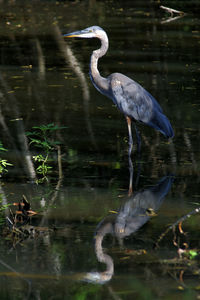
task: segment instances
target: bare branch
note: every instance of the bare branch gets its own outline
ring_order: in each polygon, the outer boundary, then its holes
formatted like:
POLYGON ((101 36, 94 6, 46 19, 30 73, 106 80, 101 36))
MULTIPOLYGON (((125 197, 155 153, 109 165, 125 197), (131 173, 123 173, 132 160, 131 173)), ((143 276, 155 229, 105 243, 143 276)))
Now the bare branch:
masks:
POLYGON ((186 14, 182 11, 179 11, 174 9, 163 6, 160 6, 160 8, 167 11, 173 16, 173 13, 176 13, 182 15, 186 14))

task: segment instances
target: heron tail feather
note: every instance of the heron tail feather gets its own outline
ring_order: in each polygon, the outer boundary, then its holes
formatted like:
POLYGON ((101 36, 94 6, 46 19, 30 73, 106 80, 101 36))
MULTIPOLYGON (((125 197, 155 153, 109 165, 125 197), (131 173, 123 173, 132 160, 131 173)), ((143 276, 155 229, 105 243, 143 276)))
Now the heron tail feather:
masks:
POLYGON ((165 137, 169 138, 173 138, 174 136, 174 132, 170 122, 166 116, 160 112, 157 111, 157 112, 148 124, 150 126, 156 129, 162 133, 165 137))

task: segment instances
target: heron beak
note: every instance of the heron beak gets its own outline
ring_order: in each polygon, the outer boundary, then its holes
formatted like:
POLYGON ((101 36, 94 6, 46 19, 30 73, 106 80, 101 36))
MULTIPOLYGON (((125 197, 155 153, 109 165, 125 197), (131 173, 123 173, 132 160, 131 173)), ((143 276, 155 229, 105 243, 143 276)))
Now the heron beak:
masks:
POLYGON ((82 37, 83 35, 83 34, 87 33, 82 30, 80 31, 78 31, 67 34, 64 34, 63 37, 66 38, 78 37, 82 37))
POLYGON ((66 38, 64 37, 69 38, 73 37, 84 38, 90 38, 95 37, 94 32, 93 34, 92 30, 90 30, 88 28, 78 31, 67 34, 64 34, 63 37, 66 38))

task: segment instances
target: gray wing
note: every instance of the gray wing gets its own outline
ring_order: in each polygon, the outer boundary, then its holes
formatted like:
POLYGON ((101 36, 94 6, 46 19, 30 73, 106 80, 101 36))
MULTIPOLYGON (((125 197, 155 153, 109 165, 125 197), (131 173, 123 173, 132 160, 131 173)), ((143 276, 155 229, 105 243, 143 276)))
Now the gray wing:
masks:
POLYGON ((118 107, 124 114, 133 118, 138 121, 142 122, 147 123, 151 120, 154 114, 155 110, 161 113, 163 112, 160 106, 157 102, 143 87, 133 80, 122 74, 118 73, 114 73, 109 76, 111 94, 111 98, 118 107))

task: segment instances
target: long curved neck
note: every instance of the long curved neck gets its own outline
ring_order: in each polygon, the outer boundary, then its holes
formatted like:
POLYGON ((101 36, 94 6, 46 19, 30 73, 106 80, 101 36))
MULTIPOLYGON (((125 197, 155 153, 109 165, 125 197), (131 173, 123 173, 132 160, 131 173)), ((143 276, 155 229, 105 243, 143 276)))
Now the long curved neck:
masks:
POLYGON ((105 94, 108 92, 109 87, 107 79, 101 76, 98 70, 98 59, 104 55, 105 55, 108 49, 108 39, 106 34, 103 39, 101 37, 101 47, 97 50, 93 51, 90 62, 90 76, 93 83, 95 87, 98 90, 102 93, 105 94))
POLYGON ((102 243, 105 235, 113 232, 113 228, 112 223, 108 223, 104 225, 100 229, 96 236, 95 245, 95 250, 97 257, 99 261, 106 264, 106 270, 103 272, 98 274, 101 276, 101 280, 103 281, 107 281, 111 279, 113 275, 114 271, 114 266, 113 259, 107 254, 106 254, 103 252, 102 243))

